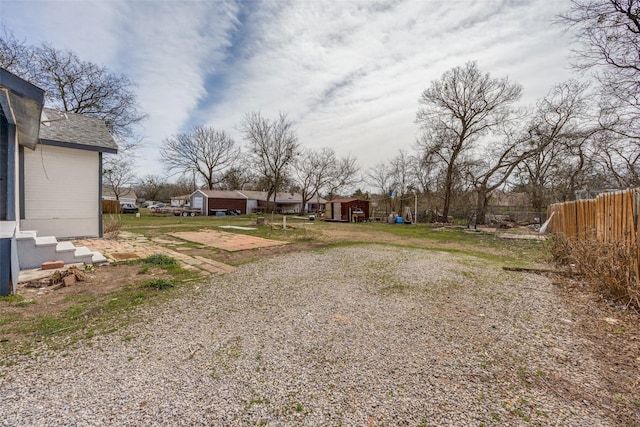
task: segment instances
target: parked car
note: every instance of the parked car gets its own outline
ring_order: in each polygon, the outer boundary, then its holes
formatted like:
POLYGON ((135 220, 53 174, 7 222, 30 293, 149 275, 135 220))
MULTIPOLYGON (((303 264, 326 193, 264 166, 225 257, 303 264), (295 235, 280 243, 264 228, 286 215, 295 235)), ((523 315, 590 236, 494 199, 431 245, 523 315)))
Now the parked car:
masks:
POLYGON ((165 208, 166 207, 165 203, 156 203, 158 204, 153 204, 148 206, 148 209, 152 211, 156 210, 157 209, 165 208))
POLYGON ((139 211, 139 209, 135 204, 131 203, 121 203, 121 209, 122 213, 138 213, 139 211))

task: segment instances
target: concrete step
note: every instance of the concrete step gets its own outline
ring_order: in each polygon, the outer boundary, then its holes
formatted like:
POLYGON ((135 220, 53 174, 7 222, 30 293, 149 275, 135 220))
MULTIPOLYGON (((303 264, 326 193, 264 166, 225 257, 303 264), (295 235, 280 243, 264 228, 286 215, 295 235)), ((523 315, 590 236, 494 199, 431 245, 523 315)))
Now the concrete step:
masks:
POLYGON ((66 241, 64 242, 59 242, 56 246, 56 251, 57 253, 68 252, 75 252, 77 248, 70 242, 66 241))
POLYGON ((16 236, 18 245, 19 263, 21 269, 26 269, 39 268, 44 262, 51 261, 62 261, 66 264, 77 264, 84 263, 88 264, 109 262, 104 256, 83 246, 77 247, 73 243, 68 241, 58 242, 56 238, 52 236, 38 237, 34 231, 22 231, 16 236))
POLYGON ((44 236, 42 237, 35 237, 35 244, 37 247, 48 246, 57 246, 59 242, 57 240, 54 236, 44 236))

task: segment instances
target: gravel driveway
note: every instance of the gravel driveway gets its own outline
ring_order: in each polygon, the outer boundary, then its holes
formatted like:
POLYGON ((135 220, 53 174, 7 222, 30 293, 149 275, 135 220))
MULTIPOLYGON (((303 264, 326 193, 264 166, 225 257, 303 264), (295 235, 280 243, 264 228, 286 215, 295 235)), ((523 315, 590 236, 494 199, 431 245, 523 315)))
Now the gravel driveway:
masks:
POLYGON ((160 307, 147 307, 144 321, 62 352, 40 357, 24 356, 16 365, 0 367, 0 425, 15 426, 181 425, 352 426, 419 426, 542 425, 581 426, 618 425, 595 404, 557 391, 553 384, 563 384, 562 390, 569 390, 571 385, 599 390, 598 366, 589 357, 589 343, 576 338, 569 309, 563 306, 546 277, 506 271, 475 258, 430 251, 372 246, 334 248, 316 253, 296 253, 252 263, 198 286, 196 291, 160 307), (566 362, 580 352, 579 364, 566 362))

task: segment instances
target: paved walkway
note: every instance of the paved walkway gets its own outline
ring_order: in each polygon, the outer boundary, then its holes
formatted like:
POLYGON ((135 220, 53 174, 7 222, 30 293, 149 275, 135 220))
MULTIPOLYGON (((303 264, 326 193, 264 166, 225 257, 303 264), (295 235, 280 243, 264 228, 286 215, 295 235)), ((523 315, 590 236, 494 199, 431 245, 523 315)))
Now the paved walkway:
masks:
POLYGON ((84 246, 92 250, 101 252, 109 261, 121 261, 129 259, 144 258, 156 254, 163 254, 169 256, 178 260, 184 268, 203 274, 223 274, 227 272, 233 271, 235 267, 213 260, 200 256, 192 256, 166 247, 167 244, 174 244, 177 242, 159 238, 149 239, 141 235, 123 232, 119 235, 118 240, 106 239, 91 239, 74 241, 74 244, 84 246))

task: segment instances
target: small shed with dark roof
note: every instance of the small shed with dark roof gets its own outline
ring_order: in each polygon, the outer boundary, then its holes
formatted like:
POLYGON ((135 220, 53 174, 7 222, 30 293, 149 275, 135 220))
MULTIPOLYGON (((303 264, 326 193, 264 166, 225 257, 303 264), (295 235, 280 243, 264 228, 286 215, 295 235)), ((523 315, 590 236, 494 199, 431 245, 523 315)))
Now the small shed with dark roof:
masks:
POLYGON ((355 198, 343 198, 339 199, 334 199, 326 202, 325 221, 355 222, 364 220, 365 221, 369 221, 369 201, 355 198))

